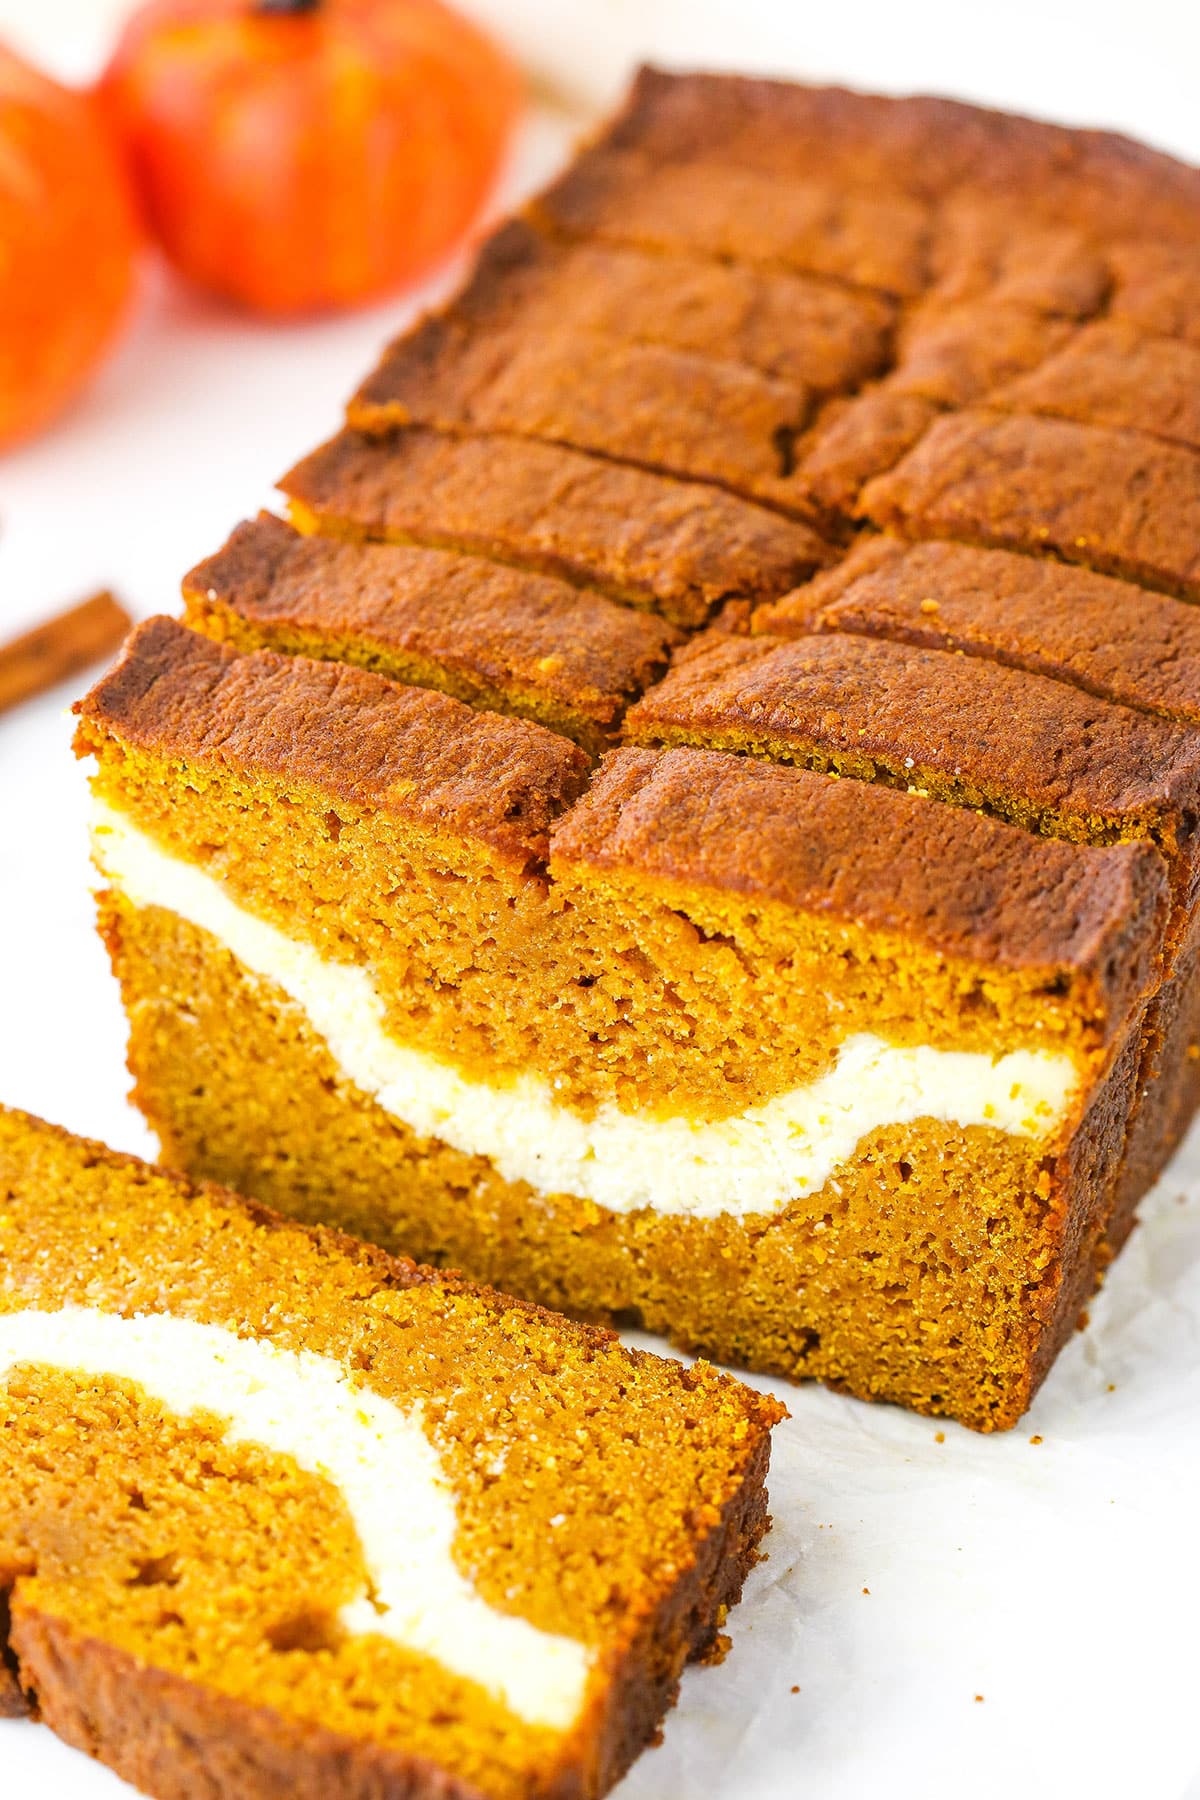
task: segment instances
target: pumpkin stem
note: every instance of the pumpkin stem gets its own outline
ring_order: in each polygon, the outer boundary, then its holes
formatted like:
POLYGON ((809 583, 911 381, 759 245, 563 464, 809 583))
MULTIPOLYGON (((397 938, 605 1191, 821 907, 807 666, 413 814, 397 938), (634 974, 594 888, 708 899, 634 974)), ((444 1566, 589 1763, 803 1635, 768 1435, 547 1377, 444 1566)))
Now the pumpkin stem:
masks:
POLYGON ((262 15, 285 16, 297 17, 313 13, 319 10, 322 0, 254 0, 253 10, 262 15))

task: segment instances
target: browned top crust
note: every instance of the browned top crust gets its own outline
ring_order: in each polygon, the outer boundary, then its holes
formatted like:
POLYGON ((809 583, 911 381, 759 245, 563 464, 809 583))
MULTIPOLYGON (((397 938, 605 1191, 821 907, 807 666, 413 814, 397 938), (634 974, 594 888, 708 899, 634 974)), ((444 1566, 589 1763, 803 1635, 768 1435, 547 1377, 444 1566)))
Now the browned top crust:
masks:
POLYGON ((1200 248, 1193 235, 1190 241, 1177 244, 1149 239, 1114 245, 1108 255, 1115 283, 1109 309, 1112 317, 1127 321, 1145 331, 1200 345, 1200 248))
MULTIPOLYGON (((540 202, 493 237, 466 292, 391 348, 351 405, 351 425, 284 478, 297 526, 336 543, 266 527, 225 554, 271 551, 269 571, 209 563, 204 580, 241 620, 310 631, 336 657, 381 642, 434 661, 484 685, 486 706, 526 682, 565 705, 588 690, 606 731, 639 688, 629 734, 790 757, 1001 813, 1032 829, 1093 840, 1146 832, 1192 880, 1200 779, 1186 722, 1196 718, 1194 622, 1158 593, 1200 600, 1200 412, 1192 395, 1200 327, 1200 173, 1117 137, 1062 129, 935 99, 895 100, 765 81, 644 71, 615 122, 540 202), (754 638, 702 638, 648 694, 667 633, 636 646, 609 601, 655 613, 688 630, 756 614, 754 638), (861 516, 909 541, 866 547, 805 591, 861 516), (801 641, 773 642, 761 633, 776 623, 801 641)), ((514 830, 536 864, 549 826, 579 787, 575 774, 522 773, 542 799, 519 827, 492 814, 480 772, 468 806, 445 763, 445 818, 479 807, 480 831, 514 830)), ((355 771, 364 751, 346 727, 312 722, 308 734, 355 771)), ((852 802, 871 813, 895 803, 874 784, 852 802)), ((314 721, 350 704, 337 676, 314 721)), ((745 856, 764 830, 750 813, 736 838, 745 856)), ((283 665, 266 658, 258 682, 273 698, 283 665)))
POLYGON ((351 404, 352 423, 365 424, 367 407, 380 408, 404 399, 420 355, 424 360, 461 351, 482 332, 501 333, 520 323, 525 338, 548 327, 595 332, 631 343, 653 344, 742 364, 817 393, 835 392, 879 373, 887 359, 895 309, 881 298, 801 276, 683 256, 668 260, 625 247, 585 242, 565 244, 548 240, 519 218, 504 223, 483 246, 470 281, 452 303, 392 343, 351 404))
POLYGON ((437 834, 460 836, 525 869, 544 862, 549 824, 584 787, 589 760, 576 745, 534 724, 474 710, 443 694, 398 685, 362 669, 262 651, 244 655, 160 616, 136 628, 116 665, 74 709, 81 718, 76 751, 88 755, 106 735, 141 749, 218 765, 295 785, 310 784, 356 807, 369 807, 437 834))
POLYGON ((983 398, 991 389, 1036 367, 1069 341, 1075 328, 1071 322, 1017 303, 989 300, 970 304, 918 308, 902 332, 898 362, 886 385, 896 391, 921 397, 940 406, 961 407, 983 398))
POLYGON ((347 429, 296 466, 279 485, 321 529, 334 533, 442 545, 533 569, 597 589, 623 602, 659 612, 676 624, 697 625, 729 598, 766 599, 784 591, 833 559, 832 549, 809 528, 709 486, 682 482, 552 445, 504 438, 452 439, 413 429, 379 441, 347 429))
POLYGON ((936 239, 930 255, 935 278, 931 296, 935 303, 949 306, 972 300, 1073 320, 1089 317, 1101 308, 1110 293, 1112 274, 1102 247, 1089 232, 1073 226, 1038 224, 1026 202, 1011 203, 991 193, 983 199, 969 189, 939 204, 936 239))
POLYGON ((517 323, 467 340, 435 319, 419 329, 406 350, 394 349, 389 360, 389 399, 360 394, 350 406, 350 424, 369 431, 388 431, 399 425, 421 425, 448 432, 499 433, 563 444, 653 470, 716 483, 748 496, 788 503, 784 447, 806 424, 813 403, 807 390, 741 365, 656 344, 633 343, 566 324, 517 323))
POLYGON ((778 601, 761 606, 754 615, 754 630, 786 637, 817 631, 851 631, 979 656, 1063 680, 1096 695, 1169 718, 1200 725, 1200 612, 1183 602, 1093 572, 1051 561, 939 541, 912 545, 885 535, 864 538, 840 565, 778 601))
POLYGON ((520 713, 522 700, 543 701, 569 732, 572 714, 594 723, 600 736, 615 728, 627 703, 661 673, 678 632, 660 620, 566 583, 452 552, 416 546, 362 545, 302 536, 280 519, 266 513, 237 527, 221 551, 192 570, 183 583, 190 622, 239 644, 339 657, 421 685, 446 685, 433 676, 459 677, 458 697, 470 700, 480 695, 520 713), (248 641, 226 626, 224 614, 234 614, 248 641))
POLYGON ((1072 687, 993 662, 843 633, 784 640, 708 632, 677 652, 667 678, 628 713, 625 732, 633 741, 709 743, 723 749, 745 749, 866 777, 888 779, 1001 812, 1005 817, 1074 837, 1152 836, 1186 864, 1180 879, 1195 882, 1196 824, 1200 817, 1200 739, 1193 731, 1084 695, 1072 687))
POLYGON ((1040 367, 1010 382, 989 397, 987 404, 1018 412, 1042 413, 1094 425, 1141 431, 1200 450, 1200 345, 1147 336, 1126 321, 1106 320, 1085 327, 1040 367))
POLYGON ((890 472, 871 482, 862 493, 859 509, 877 524, 913 538, 942 537, 1020 551, 1045 551, 1184 598, 1200 599, 1200 455, 1144 435, 1047 418, 1014 417, 980 409, 940 418, 907 456, 890 472))
POLYGON ((919 296, 929 281, 928 243, 931 223, 926 207, 893 189, 882 194, 865 185, 851 189, 813 163, 812 172, 772 171, 736 165, 718 140, 681 160, 662 160, 618 147, 616 139, 586 150, 554 187, 534 201, 531 214, 553 231, 676 253, 699 252, 715 257, 827 277, 901 298, 919 296))
POLYGON ((943 954, 1002 968, 1087 972, 1095 977, 1119 1017, 1144 984, 1165 894, 1161 860, 1145 843, 1093 848, 1033 837, 992 819, 913 795, 731 755, 687 748, 659 752, 629 747, 607 755, 587 795, 557 824, 552 835, 552 871, 577 864, 646 881, 721 889, 913 938, 943 954), (1138 967, 1132 979, 1119 960, 1129 952, 1138 967))
POLYGON ((956 195, 1000 202, 1035 221, 1067 224, 1109 239, 1120 236, 1194 238, 1200 213, 1200 171, 1115 133, 1071 129, 934 97, 891 98, 740 76, 668 73, 648 67, 640 72, 620 113, 599 148, 638 153, 652 161, 681 161, 713 154, 776 177, 793 172, 823 171, 829 179, 866 189, 892 189, 931 203, 956 195))
POLYGON ((832 400, 807 434, 795 445, 794 485, 814 512, 824 515, 830 534, 844 526, 866 481, 892 468, 920 438, 938 416, 938 405, 920 395, 905 393, 886 381, 852 398, 832 400))

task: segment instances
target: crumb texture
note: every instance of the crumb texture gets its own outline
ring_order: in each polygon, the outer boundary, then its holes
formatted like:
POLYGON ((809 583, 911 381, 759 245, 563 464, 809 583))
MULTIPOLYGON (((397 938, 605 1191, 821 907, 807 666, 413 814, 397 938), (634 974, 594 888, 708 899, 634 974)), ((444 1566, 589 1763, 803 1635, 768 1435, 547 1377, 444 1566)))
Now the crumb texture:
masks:
POLYGON ((136 912, 118 903, 106 913, 106 931, 136 1023, 130 1051, 138 1098, 173 1161, 204 1164, 290 1214, 320 1219, 335 1188, 347 1223, 386 1244, 411 1244, 436 1261, 494 1271, 543 1303, 643 1327, 717 1358, 954 1418, 986 1432, 1015 1424, 1074 1322, 1108 1253, 1111 1187, 1122 1147, 1139 1040, 1129 1037, 1069 1142, 1058 1154, 978 1127, 963 1132, 934 1122, 869 1134, 833 1179, 776 1215, 701 1221, 644 1210, 623 1216, 565 1194, 548 1203, 522 1185, 503 1181, 488 1162, 416 1137, 344 1078, 298 1008, 245 973, 222 946, 163 912, 136 912), (182 1023, 176 996, 189 992, 200 1032, 182 1023))
POLYGON ((739 1590, 765 1522, 763 1487, 768 1431, 780 1409, 725 1376, 623 1351, 606 1331, 570 1323, 330 1232, 309 1232, 214 1188, 200 1189, 15 1113, 0 1113, 0 1226, 5 1272, 0 1321, 66 1305, 125 1315, 162 1314, 256 1339, 277 1351, 329 1358, 369 1395, 413 1410, 449 1477, 459 1519, 452 1553, 477 1594, 500 1612, 589 1646, 593 1669, 576 1723, 554 1731, 516 1716, 486 1688, 377 1633, 346 1631, 339 1612, 364 1581, 361 1544, 339 1489, 282 1454, 229 1436, 218 1412, 173 1413, 139 1383, 26 1360, 0 1377, 5 1514, 0 1529, 0 1577, 20 1680, 51 1723, 131 1777, 149 1778, 156 1753, 182 1793, 193 1749, 171 1744, 181 1718, 199 1725, 201 1746, 222 1737, 233 1761, 273 1745, 305 1792, 327 1757, 344 1764, 352 1793, 376 1792, 381 1770, 405 1792, 600 1794, 655 1728, 687 1656, 703 1654, 739 1590))

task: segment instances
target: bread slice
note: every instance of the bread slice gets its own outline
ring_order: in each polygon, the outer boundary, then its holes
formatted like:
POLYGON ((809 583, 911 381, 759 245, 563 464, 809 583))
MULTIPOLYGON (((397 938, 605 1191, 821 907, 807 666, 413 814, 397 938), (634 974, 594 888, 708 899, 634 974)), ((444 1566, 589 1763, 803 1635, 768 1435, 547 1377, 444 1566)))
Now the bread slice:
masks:
POLYGON ((807 766, 927 792, 952 803, 972 806, 1033 830, 1075 841, 1104 843, 1139 836, 1157 845, 1170 866, 1182 913, 1188 914, 1200 885, 1200 738, 1192 728, 1089 696, 1071 685, 985 659, 840 630, 788 640, 761 634, 745 637, 714 630, 697 636, 674 656, 669 674, 629 712, 625 736, 646 745, 688 743, 770 756, 807 766))
POLYGON ((1200 348, 1166 338, 1147 337, 1127 321, 1107 320, 1088 325, 1045 362, 997 389, 987 400, 990 405, 1022 413, 1041 414, 1104 427, 1139 431, 1200 451, 1200 348))
POLYGON ((754 631, 779 636, 801 636, 813 631, 848 631, 977 656, 1074 685, 1098 697, 1195 726, 1200 724, 1200 611, 1188 603, 1072 565, 941 541, 911 544, 895 537, 866 535, 835 569, 754 612, 754 631))
MULTIPOLYGON (((1174 899, 1160 984, 1147 1015, 1138 1116, 1131 1133, 1117 1241, 1129 1227, 1134 1188, 1157 1177, 1195 1108, 1198 1092, 1196 1059, 1189 1049, 1200 1034, 1200 984, 1196 977, 1200 938, 1200 740, 1192 727, 1094 697, 1070 684, 994 660, 838 630, 791 639, 707 632, 677 652, 670 673, 627 715, 626 733, 634 741, 653 745, 688 744, 752 753, 928 793, 947 803, 978 808, 1031 830, 1083 843, 1143 839, 1157 848, 1170 875, 1174 899)), ((1049 641, 1071 635, 1056 602, 1081 582, 1104 579, 1039 565, 1019 585, 1029 607, 1040 590, 1048 595, 1049 641)), ((982 554, 938 545, 909 552, 927 564, 935 550, 943 560, 982 554)), ((861 552, 872 564, 890 566, 891 548, 886 540, 861 552)))
POLYGON ((947 538, 988 547, 1045 553, 1187 600, 1200 599, 1200 458, 1190 449, 1143 433, 1049 417, 1011 415, 978 407, 939 419, 895 468, 869 482, 860 496, 859 511, 875 524, 911 538, 947 538))
POLYGON ((601 1795, 655 1736, 687 1659, 712 1654, 766 1529, 764 1479, 777 1403, 714 1371, 623 1350, 611 1336, 325 1231, 307 1231, 216 1187, 198 1187, 22 1114, 0 1109, 0 1593, 4 1598, 9 1703, 18 1690, 57 1733, 164 1800, 195 1794, 477 1797, 601 1795))
POLYGON ((187 621, 215 638, 246 648, 262 647, 345 661, 415 685, 436 688, 478 707, 537 720, 596 753, 615 742, 625 707, 661 674, 680 633, 666 622, 562 581, 443 550, 411 545, 371 544, 361 546, 301 535, 283 521, 267 514, 238 526, 222 549, 190 572, 183 584, 187 621))
POLYGON ((470 282, 446 309, 423 320, 418 329, 397 339, 359 389, 350 409, 364 425, 404 405, 414 341, 439 356, 448 342, 461 352, 476 347, 480 331, 503 344, 503 332, 518 322, 525 328, 554 326, 567 318, 576 329, 738 363, 823 395, 854 387, 886 366, 896 309, 882 296, 788 273, 738 266, 698 254, 669 261, 631 248, 587 242, 566 244, 547 238, 522 218, 505 222, 482 247, 470 282))
POLYGON ((562 445, 490 435, 454 439, 416 428, 377 440, 349 428, 294 467, 281 483, 299 528, 329 535, 451 548, 587 586, 625 604, 650 610, 685 628, 698 625, 727 600, 773 598, 834 559, 834 551, 812 528, 721 490, 590 456, 562 445))

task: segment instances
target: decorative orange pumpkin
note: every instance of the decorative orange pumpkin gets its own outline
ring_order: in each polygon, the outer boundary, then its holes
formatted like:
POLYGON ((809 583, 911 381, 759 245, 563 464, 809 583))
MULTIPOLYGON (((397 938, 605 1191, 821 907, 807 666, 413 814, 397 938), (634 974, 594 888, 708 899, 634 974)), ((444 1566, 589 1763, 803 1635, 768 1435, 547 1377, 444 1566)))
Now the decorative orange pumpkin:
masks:
POLYGON ((489 38, 438 0, 151 0, 130 20, 103 81, 102 92, 127 151, 149 223, 172 262, 196 283, 264 312, 283 316, 358 303, 396 288, 431 267, 464 234, 494 180, 520 105, 520 81, 511 62, 489 38))
POLYGON ((0 448, 33 432, 57 415, 91 374, 114 335, 130 293, 139 233, 127 179, 91 96, 58 85, 0 45, 0 448))

